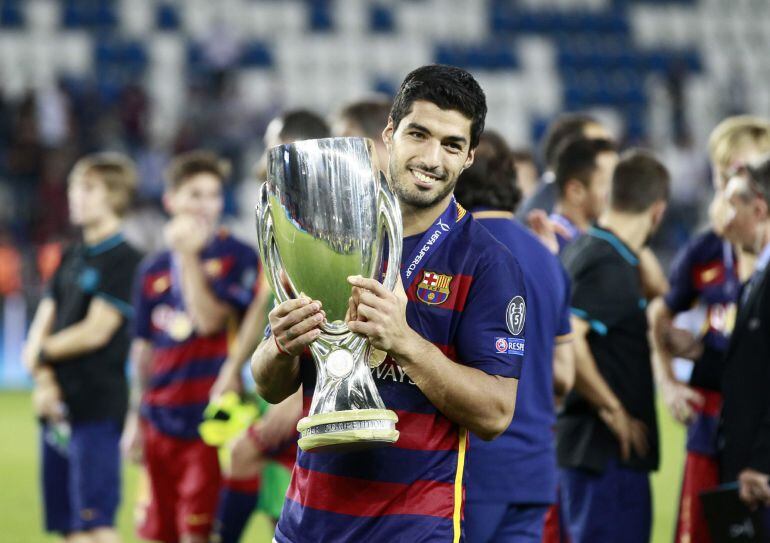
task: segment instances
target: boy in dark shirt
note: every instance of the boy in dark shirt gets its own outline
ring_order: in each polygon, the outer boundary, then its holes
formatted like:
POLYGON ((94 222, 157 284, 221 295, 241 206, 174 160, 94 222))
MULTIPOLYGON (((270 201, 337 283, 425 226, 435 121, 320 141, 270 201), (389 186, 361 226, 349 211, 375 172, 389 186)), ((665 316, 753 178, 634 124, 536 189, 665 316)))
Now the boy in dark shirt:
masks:
POLYGON ((114 152, 85 156, 76 164, 69 178, 68 196, 71 222, 82 229, 82 238, 66 251, 34 318, 25 350, 25 360, 35 379, 33 398, 38 416, 43 420, 42 467, 46 529, 85 542, 120 541, 113 523, 120 496, 120 465, 119 442, 128 400, 125 365, 129 344, 128 328, 132 313, 130 294, 133 274, 142 256, 124 241, 121 231, 121 217, 128 207, 136 184, 135 169, 130 160, 114 152))

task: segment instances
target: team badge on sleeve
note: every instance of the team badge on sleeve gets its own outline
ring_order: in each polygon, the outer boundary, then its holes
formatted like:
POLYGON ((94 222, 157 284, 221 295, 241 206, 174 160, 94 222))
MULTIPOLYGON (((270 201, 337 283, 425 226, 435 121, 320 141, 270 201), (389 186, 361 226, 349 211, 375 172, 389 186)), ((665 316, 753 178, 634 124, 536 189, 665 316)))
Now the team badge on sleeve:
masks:
POLYGON ((416 294, 419 299, 423 302, 430 305, 439 305, 445 302, 449 298, 450 292, 450 284, 453 277, 428 271, 423 271, 423 276, 417 287, 416 294))
POLYGON ((516 336, 520 335, 524 327, 526 315, 526 304, 524 298, 521 296, 515 296, 509 303, 506 310, 506 324, 509 331, 512 335, 516 336))

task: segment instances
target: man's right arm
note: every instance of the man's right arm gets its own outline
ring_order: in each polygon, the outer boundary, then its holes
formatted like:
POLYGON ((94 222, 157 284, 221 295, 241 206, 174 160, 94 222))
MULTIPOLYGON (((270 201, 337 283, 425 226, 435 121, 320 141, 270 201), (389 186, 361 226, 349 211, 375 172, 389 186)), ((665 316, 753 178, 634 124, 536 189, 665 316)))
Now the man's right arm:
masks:
POLYGON ((643 427, 640 422, 629 416, 621 402, 612 390, 599 371, 587 340, 587 336, 590 331, 590 323, 573 316, 572 323, 574 338, 573 342, 574 348, 576 373, 574 390, 579 393, 597 410, 600 417, 615 435, 619 442, 622 459, 628 459, 632 448, 641 456, 645 456, 647 449, 647 441, 643 427))
POLYGON ((274 404, 279 403, 296 391, 300 386, 299 355, 322 333, 319 328, 325 317, 320 302, 301 297, 284 302, 275 307, 269 314, 270 336, 264 339, 252 356, 251 367, 257 393, 267 401, 274 404))

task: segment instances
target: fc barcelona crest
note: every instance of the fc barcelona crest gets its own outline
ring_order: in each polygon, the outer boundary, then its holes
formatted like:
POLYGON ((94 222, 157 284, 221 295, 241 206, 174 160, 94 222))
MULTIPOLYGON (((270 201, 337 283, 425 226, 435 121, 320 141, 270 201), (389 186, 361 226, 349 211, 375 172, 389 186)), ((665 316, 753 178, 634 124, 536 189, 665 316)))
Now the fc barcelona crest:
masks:
POLYGON ((417 287, 416 292, 417 297, 423 302, 430 305, 439 305, 445 302, 448 298, 450 294, 450 284, 453 276, 440 274, 428 271, 424 271, 423 276, 417 287))

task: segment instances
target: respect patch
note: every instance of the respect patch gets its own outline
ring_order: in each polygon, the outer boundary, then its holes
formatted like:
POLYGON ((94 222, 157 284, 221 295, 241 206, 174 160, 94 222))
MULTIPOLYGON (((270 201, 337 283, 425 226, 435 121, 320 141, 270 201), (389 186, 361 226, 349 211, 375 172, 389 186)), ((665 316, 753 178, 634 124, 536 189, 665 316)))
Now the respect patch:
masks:
POLYGON ((495 349, 497 353, 519 356, 523 356, 525 351, 525 340, 521 338, 495 338, 495 349))

